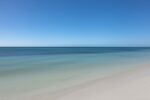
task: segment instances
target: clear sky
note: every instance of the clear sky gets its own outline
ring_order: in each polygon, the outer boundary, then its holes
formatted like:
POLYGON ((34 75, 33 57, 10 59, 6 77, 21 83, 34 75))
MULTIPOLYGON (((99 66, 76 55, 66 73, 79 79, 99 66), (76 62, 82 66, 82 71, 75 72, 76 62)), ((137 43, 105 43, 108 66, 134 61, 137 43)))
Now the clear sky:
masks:
POLYGON ((150 46, 150 0, 0 0, 0 46, 150 46))

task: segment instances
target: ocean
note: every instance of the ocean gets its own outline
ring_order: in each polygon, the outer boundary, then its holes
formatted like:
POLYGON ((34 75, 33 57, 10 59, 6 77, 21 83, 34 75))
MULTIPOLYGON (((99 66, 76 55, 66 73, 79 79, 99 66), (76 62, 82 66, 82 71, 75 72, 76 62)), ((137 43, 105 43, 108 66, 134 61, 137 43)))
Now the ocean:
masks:
POLYGON ((52 92, 80 84, 93 80, 105 77, 119 71, 129 69, 138 65, 150 61, 150 48, 146 47, 1 47, 0 50, 0 98, 11 97, 21 95, 26 95, 34 93, 38 93, 38 91, 49 89, 52 92))

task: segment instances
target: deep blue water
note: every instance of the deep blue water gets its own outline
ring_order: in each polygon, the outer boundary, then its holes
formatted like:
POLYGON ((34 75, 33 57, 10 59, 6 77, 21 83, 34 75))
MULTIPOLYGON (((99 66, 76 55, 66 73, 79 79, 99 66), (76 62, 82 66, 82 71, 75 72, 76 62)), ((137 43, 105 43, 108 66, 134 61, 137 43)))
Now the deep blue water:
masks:
POLYGON ((64 54, 81 54, 98 53, 105 53, 126 52, 136 51, 145 50, 150 50, 150 47, 1 47, 0 50, 0 56, 16 56, 33 55, 47 55, 64 54))

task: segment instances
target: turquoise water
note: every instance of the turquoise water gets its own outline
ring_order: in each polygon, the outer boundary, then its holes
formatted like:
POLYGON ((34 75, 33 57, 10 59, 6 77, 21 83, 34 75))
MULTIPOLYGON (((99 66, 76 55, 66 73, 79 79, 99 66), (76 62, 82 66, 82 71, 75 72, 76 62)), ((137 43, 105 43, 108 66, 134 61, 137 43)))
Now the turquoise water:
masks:
POLYGON ((51 91, 53 91, 76 85, 92 80, 106 76, 111 73, 122 70, 130 68, 135 65, 142 63, 148 62, 150 59, 150 48, 0 48, 0 97, 5 97, 14 96, 31 93, 37 91, 41 90, 48 89, 51 91))

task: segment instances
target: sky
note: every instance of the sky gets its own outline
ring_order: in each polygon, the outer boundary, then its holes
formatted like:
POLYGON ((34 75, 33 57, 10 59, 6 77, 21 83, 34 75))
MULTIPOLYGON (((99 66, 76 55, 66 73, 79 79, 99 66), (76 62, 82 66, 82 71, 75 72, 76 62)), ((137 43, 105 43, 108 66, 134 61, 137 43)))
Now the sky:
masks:
POLYGON ((0 0, 0 46, 150 46, 150 0, 0 0))

